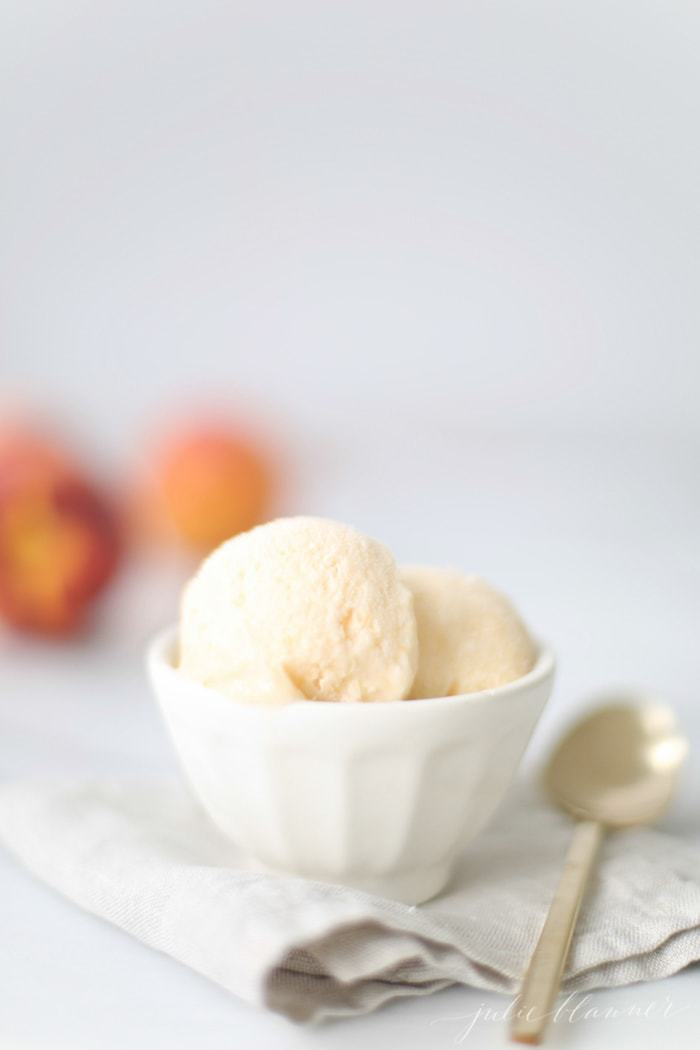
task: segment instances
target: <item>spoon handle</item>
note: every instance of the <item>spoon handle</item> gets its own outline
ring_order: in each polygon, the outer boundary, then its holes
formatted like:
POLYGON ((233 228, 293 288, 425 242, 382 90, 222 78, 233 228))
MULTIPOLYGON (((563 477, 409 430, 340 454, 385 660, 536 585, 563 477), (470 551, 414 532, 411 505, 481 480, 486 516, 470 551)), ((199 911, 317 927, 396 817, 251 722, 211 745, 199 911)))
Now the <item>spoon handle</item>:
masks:
POLYGON ((590 873, 604 833, 603 825, 593 821, 581 821, 576 827, 567 855, 564 869, 535 949, 527 968, 510 1034, 512 1041, 530 1044, 540 1044, 559 988, 575 925, 590 873))

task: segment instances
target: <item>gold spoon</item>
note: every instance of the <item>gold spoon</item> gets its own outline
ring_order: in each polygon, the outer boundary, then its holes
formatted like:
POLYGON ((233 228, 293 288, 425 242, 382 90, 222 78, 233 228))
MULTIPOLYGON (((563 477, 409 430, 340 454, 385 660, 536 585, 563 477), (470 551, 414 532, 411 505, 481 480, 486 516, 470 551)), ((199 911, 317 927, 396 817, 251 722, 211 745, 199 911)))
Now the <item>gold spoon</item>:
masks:
POLYGON ((654 821, 660 816, 672 797, 679 768, 687 752, 687 742, 678 729, 672 710, 658 703, 640 703, 636 696, 617 698, 585 716, 570 729, 553 752, 545 772, 545 786, 552 800, 578 819, 563 872, 522 984, 517 1013, 510 1031, 511 1040, 537 1045, 542 1039, 557 994, 585 888, 605 831, 654 821))

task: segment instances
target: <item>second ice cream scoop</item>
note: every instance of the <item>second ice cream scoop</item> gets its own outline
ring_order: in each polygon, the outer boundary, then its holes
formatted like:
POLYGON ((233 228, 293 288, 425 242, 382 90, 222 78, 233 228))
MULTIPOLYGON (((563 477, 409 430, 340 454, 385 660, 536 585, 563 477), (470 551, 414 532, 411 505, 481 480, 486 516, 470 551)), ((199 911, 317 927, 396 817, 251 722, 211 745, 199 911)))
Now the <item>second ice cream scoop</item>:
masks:
POLYGON ((472 693, 501 686, 526 674, 534 665, 536 648, 523 622, 508 598, 477 576, 466 576, 456 570, 407 565, 401 569, 401 577, 412 593, 418 633, 419 665, 409 696, 418 699, 472 693))

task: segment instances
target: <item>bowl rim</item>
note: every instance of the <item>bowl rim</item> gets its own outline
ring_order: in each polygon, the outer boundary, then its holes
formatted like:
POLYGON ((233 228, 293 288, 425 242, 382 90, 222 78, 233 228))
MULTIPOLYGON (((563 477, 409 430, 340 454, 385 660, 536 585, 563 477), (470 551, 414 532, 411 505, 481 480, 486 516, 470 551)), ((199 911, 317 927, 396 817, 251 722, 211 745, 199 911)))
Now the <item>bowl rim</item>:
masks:
POLYGON ((152 673, 165 674, 176 678, 179 683, 203 691, 209 696, 223 699, 234 708, 249 712, 253 711, 271 713, 302 709, 328 713, 360 709, 388 711, 398 708, 415 711, 422 709, 435 710, 437 703, 442 708, 469 705, 485 700, 491 701, 510 698, 548 679, 553 675, 556 664, 554 654, 549 646, 536 638, 537 656, 532 669, 524 675, 503 685, 490 689, 444 697, 366 702, 334 702, 310 701, 306 699, 292 700, 279 704, 258 705, 237 700, 213 688, 186 676, 172 662, 172 651, 177 641, 178 625, 172 624, 155 633, 148 643, 146 653, 147 664, 152 673))

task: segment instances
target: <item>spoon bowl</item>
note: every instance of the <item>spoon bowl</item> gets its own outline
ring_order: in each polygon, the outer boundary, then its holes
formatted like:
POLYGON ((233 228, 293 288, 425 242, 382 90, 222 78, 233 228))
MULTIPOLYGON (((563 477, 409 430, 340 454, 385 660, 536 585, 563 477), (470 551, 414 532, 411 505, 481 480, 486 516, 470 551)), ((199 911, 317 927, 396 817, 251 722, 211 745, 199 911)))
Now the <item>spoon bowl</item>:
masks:
POLYGON ((545 787, 553 801, 579 819, 592 820, 613 828, 653 822, 660 816, 672 798, 678 772, 687 752, 687 742, 679 731, 674 714, 668 707, 656 702, 641 702, 633 695, 602 705, 580 720, 565 734, 552 754, 545 772, 545 787))

